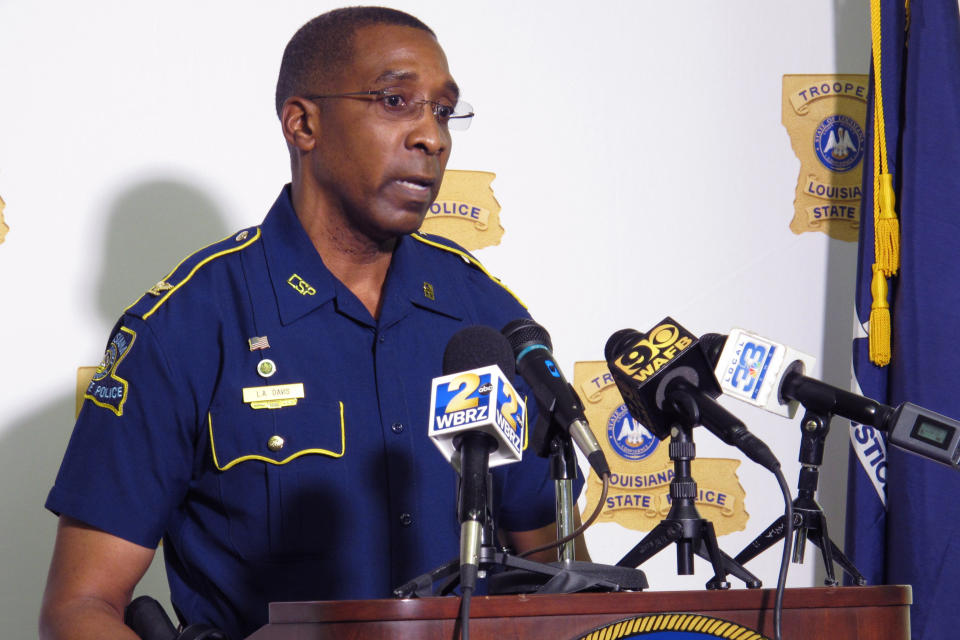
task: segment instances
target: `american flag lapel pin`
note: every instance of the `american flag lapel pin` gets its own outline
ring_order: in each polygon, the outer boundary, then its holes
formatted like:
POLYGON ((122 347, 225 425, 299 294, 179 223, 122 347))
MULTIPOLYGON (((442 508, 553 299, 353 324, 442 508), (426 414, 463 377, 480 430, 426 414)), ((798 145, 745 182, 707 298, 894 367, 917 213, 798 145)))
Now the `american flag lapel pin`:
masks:
POLYGON ((248 339, 248 342, 250 351, 254 351, 259 350, 266 349, 270 347, 269 342, 267 336, 255 336, 248 339))

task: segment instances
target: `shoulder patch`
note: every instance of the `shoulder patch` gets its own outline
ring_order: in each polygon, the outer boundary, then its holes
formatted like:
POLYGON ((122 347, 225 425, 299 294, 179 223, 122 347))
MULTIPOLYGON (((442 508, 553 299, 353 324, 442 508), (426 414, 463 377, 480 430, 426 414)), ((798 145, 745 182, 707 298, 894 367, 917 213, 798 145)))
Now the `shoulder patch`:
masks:
POLYGON ((97 367, 84 394, 84 398, 90 400, 96 405, 111 410, 117 417, 122 416, 123 408, 128 393, 128 382, 117 374, 117 368, 129 352, 136 340, 136 332, 128 328, 120 326, 115 332, 109 342, 101 363, 97 367))
POLYGON ((497 278, 488 272, 485 268, 473 255, 453 241, 441 236, 416 232, 410 235, 414 239, 424 244, 459 256, 466 262, 481 272, 512 296, 525 310, 527 308, 526 304, 497 278))
POLYGON ((178 289, 189 281, 198 270, 208 263, 218 258, 246 248, 258 240, 261 232, 259 227, 250 227, 227 237, 192 254, 183 260, 164 278, 152 287, 142 296, 124 311, 145 320, 167 301, 178 289))

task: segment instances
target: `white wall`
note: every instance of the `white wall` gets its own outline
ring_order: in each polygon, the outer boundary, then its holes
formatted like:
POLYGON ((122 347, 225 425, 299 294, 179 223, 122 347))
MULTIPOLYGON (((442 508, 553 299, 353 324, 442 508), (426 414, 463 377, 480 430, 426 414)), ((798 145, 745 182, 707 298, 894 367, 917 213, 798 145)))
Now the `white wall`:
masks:
MULTIPOLYGON (((554 2, 423 2, 393 2, 420 17, 437 31, 455 76, 479 114, 470 131, 457 134, 450 168, 492 171, 506 234, 501 245, 478 253, 489 269, 505 279, 550 331, 561 366, 572 376, 574 360, 601 360, 605 338, 623 326, 647 329, 669 314, 696 333, 748 326, 820 357, 819 375, 836 384, 847 384, 856 246, 813 234, 797 236, 788 230, 798 167, 780 120, 781 76, 786 73, 866 73, 869 44, 866 0, 554 2)), ((56 521, 41 508, 71 431, 75 366, 98 363, 110 328, 121 309, 191 250, 261 218, 288 176, 286 152, 273 109, 273 87, 283 45, 301 23, 332 6, 328 2, 35 2, 1 0, 0 13, 0 191, 10 232, 0 250, 0 330, 6 359, 0 370, 0 615, 6 637, 33 637, 56 521)), ((721 547, 733 555, 779 513, 779 497, 770 475, 744 463, 739 471, 752 515, 746 531, 721 538, 721 547)), ((844 430, 834 424, 820 496, 840 543, 846 451, 844 430)), ((795 487, 798 425, 733 406, 754 432, 772 444, 795 487)), ((711 573, 700 560, 696 577, 678 579, 672 549, 643 565, 654 589, 700 588, 711 573)), ((637 533, 607 523, 588 534, 595 561, 614 562, 639 539, 637 533)), ((812 551, 805 565, 791 567, 791 585, 811 585, 822 579, 812 551)), ((748 566, 773 587, 779 554, 771 551, 748 566)), ((706 432, 696 437, 700 456, 735 457, 706 432)), ((146 591, 159 592, 155 575, 146 591)))

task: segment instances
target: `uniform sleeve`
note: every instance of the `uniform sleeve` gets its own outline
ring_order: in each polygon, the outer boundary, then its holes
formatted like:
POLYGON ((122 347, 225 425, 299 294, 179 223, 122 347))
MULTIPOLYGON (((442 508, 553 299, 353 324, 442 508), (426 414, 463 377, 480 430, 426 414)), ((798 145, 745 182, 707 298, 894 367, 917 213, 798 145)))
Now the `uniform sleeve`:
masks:
POLYGON ((196 405, 180 373, 173 368, 150 327, 140 319, 127 315, 114 328, 103 360, 86 391, 83 405, 54 485, 47 498, 46 508, 57 514, 67 515, 144 547, 155 547, 163 534, 170 515, 185 495, 192 472, 196 424, 196 405))

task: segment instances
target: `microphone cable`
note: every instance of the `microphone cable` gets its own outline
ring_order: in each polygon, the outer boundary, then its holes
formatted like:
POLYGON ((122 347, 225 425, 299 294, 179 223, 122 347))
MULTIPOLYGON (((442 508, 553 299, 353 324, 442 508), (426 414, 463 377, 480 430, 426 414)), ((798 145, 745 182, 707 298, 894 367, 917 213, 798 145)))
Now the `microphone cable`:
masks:
POLYGON ((469 640, 469 617, 470 605, 473 588, 461 586, 461 597, 459 614, 460 640, 469 640))
POLYGON ((789 486, 781 470, 778 466, 774 472, 784 497, 785 502, 784 521, 784 544, 775 597, 774 612, 774 632, 775 640, 782 640, 782 618, 783 598, 791 556, 791 549, 793 537, 793 506, 789 486))
POLYGON ((609 490, 610 476, 610 472, 602 474, 602 492, 595 509, 588 519, 579 527, 566 536, 550 543, 531 549, 519 554, 518 557, 523 558, 539 552, 558 547, 571 541, 578 537, 592 525, 600 515, 609 490))

